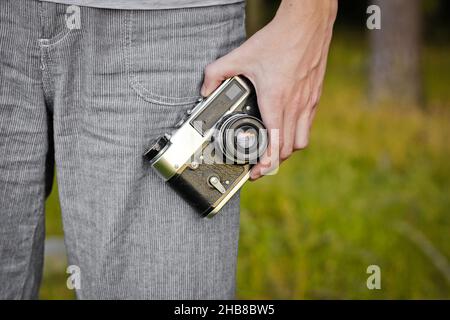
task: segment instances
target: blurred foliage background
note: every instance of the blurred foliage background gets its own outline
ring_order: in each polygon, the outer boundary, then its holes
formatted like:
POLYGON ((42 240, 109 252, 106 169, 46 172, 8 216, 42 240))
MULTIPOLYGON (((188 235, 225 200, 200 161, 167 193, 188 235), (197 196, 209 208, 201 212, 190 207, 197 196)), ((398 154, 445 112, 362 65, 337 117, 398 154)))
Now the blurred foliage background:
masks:
MULTIPOLYGON (((323 95, 314 125, 309 148, 292 156, 281 168, 278 174, 245 185, 242 194, 241 231, 239 254, 237 296, 243 299, 421 299, 450 299, 450 243, 449 239, 450 223, 450 127, 450 42, 449 0, 419 0, 422 15, 421 54, 420 66, 424 98, 420 103, 409 106, 392 103, 374 103, 368 99, 371 56, 370 36, 366 26, 366 0, 341 1, 331 50, 323 95), (378 265, 381 269, 381 290, 368 290, 366 285, 368 265, 378 265)), ((46 259, 41 299, 70 299, 75 296, 66 287, 65 261, 53 256, 46 259)), ((263 26, 274 16, 279 1, 248 0, 247 19, 249 36, 263 26)), ((56 187, 47 202, 47 238, 63 237, 56 187)))

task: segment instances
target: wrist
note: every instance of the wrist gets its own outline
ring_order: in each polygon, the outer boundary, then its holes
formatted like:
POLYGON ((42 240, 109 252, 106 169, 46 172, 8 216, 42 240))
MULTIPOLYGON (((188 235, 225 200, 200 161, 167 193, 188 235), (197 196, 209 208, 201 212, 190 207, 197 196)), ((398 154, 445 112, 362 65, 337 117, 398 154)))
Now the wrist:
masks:
POLYGON ((282 0, 281 4, 276 13, 274 20, 285 23, 291 27, 303 23, 308 20, 325 22, 333 24, 337 14, 338 0, 282 0))

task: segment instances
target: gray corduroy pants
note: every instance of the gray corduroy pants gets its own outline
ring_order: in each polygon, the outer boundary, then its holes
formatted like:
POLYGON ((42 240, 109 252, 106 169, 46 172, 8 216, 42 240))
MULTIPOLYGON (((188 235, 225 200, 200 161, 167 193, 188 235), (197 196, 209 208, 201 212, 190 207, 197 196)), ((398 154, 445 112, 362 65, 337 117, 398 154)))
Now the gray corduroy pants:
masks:
POLYGON ((243 4, 169 10, 127 11, 79 7, 79 21, 73 8, 67 14, 68 6, 31 0, 0 0, 0 298, 19 299, 36 298, 42 273, 44 238, 44 201, 50 188, 55 166, 58 185, 69 264, 79 266, 81 289, 77 290, 78 299, 225 299, 234 297, 239 225, 239 198, 235 197, 213 220, 202 219, 144 163, 142 156, 152 139, 173 129, 174 125, 199 96, 205 66, 242 43, 245 36, 243 4))

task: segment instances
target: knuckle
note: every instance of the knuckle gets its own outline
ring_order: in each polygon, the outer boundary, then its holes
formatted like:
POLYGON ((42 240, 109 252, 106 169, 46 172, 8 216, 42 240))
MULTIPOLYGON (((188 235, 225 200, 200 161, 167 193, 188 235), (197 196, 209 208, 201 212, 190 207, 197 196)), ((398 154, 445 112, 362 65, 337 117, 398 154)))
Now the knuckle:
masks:
POLYGON ((315 107, 319 104, 321 96, 320 92, 316 92, 313 97, 312 100, 312 105, 313 109, 315 107))
POLYGON ((291 103, 295 108, 297 110, 301 110, 303 105, 304 105, 304 100, 302 96, 297 95, 292 99, 291 103))
POLYGON ((301 115, 303 111, 301 107, 301 105, 297 104, 293 111, 290 115, 288 115, 290 119, 293 119, 293 121, 297 121, 301 115))
POLYGON ((217 68, 215 64, 214 63, 207 65, 205 68, 205 73, 206 77, 213 77, 216 73, 217 68))
POLYGON ((320 101, 320 99, 321 98, 317 97, 313 99, 312 104, 312 109, 316 107, 319 103, 320 101))

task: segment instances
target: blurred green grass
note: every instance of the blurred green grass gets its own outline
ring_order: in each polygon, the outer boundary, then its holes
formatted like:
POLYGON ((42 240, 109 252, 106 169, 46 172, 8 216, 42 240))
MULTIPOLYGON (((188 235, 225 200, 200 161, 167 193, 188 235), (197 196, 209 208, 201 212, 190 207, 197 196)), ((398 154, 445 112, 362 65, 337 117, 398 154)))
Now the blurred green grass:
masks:
MULTIPOLYGON (((239 298, 302 299, 330 298, 343 299, 387 299, 391 298, 410 299, 450 298, 450 285, 443 272, 436 267, 436 258, 424 249, 429 243, 447 262, 450 257, 449 231, 450 157, 449 139, 450 95, 448 88, 450 77, 450 47, 426 47, 424 62, 425 85, 427 97, 427 109, 423 110, 386 106, 371 107, 366 100, 366 78, 368 67, 368 53, 364 41, 357 37, 339 34, 333 42, 323 96, 313 129, 309 148, 292 156, 281 168, 278 174, 246 185, 242 193, 242 204, 237 293, 239 298), (381 266, 382 290, 368 290, 366 286, 366 268, 373 264, 381 266)), ((65 286, 65 264, 51 268, 48 262, 40 295, 43 299, 72 298, 73 294, 65 286)), ((62 235, 59 209, 55 190, 47 202, 47 235, 62 235)))

